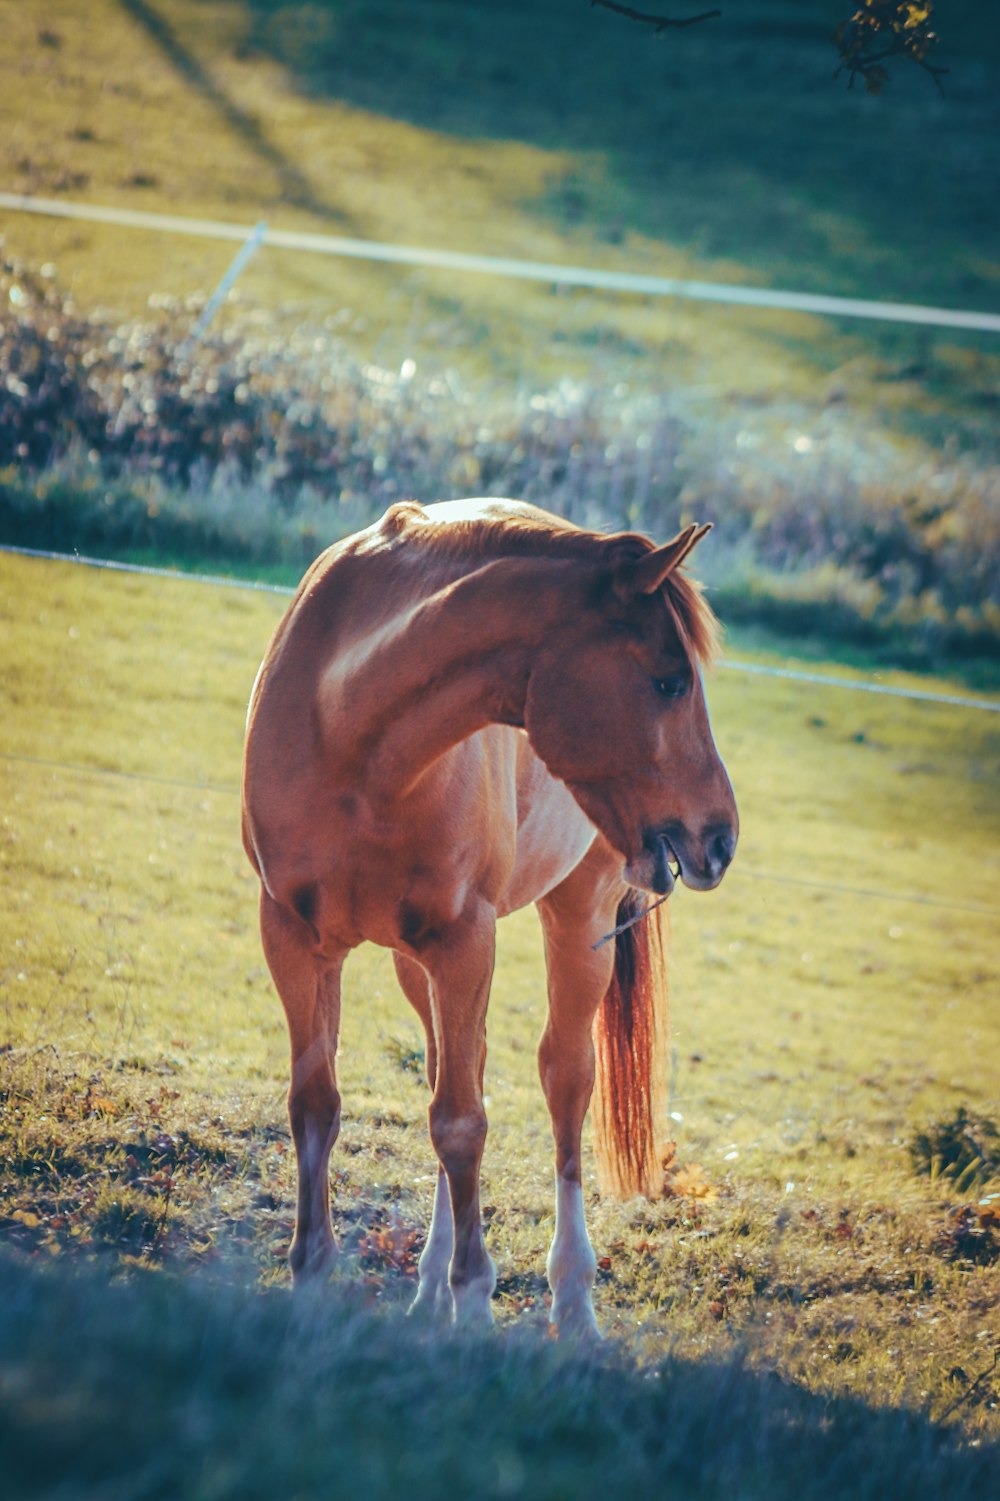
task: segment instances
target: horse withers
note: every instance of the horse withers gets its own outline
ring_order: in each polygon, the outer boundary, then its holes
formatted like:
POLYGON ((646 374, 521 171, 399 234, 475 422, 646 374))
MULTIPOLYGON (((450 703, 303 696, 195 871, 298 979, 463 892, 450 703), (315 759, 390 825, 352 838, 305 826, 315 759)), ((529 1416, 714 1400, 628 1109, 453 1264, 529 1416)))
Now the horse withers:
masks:
POLYGON ((414 1307, 473 1322, 489 1322, 495 1275, 480 1226, 479 1171, 488 1126, 482 1098, 496 919, 534 902, 543 922, 549 1010, 537 1057, 555 1139, 556 1222, 547 1266, 554 1322, 561 1332, 593 1332, 594 1255, 586 1230, 581 1180, 581 1132, 595 1082, 598 1168, 601 1188, 624 1196, 662 1192, 660 1117, 667 1014, 660 909, 602 945, 599 941, 681 880, 698 891, 716 887, 735 853, 738 823, 732 787, 713 742, 700 674, 717 641, 713 616, 683 562, 707 529, 690 526, 661 548, 636 534, 596 535, 526 504, 485 500, 435 505, 395 504, 378 523, 330 548, 310 567, 268 650, 251 694, 243 782, 243 841, 261 882, 260 917, 264 952, 286 1013, 291 1043, 289 1110, 298 1166, 297 1220, 289 1259, 296 1283, 323 1272, 334 1252, 327 1169, 342 1111, 335 1070, 344 958, 364 940, 392 949, 399 981, 425 1028, 430 1135, 441 1167, 414 1307))

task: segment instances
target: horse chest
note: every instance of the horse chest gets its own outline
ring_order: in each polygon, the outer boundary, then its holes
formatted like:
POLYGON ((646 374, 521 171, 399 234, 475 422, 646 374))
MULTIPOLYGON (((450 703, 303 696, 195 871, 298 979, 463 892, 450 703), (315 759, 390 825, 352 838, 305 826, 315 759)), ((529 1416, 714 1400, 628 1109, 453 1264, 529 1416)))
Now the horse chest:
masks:
POLYGON ((583 859, 593 842, 596 832, 563 784, 546 775, 545 785, 538 789, 517 829, 515 861, 498 912, 504 915, 538 900, 563 881, 583 859))
POLYGON ((350 817, 341 818, 316 850, 318 901, 317 926, 324 935, 342 937, 351 947, 362 940, 419 954, 427 944, 442 937, 461 917, 471 899, 493 901, 506 885, 513 858, 513 827, 491 840, 456 792, 450 806, 442 800, 430 813, 426 806, 399 809, 377 815, 361 799, 350 817))
POLYGON ((404 804, 377 814, 365 800, 359 800, 332 843, 337 853, 325 885, 328 910, 349 915, 350 927, 367 940, 418 954, 461 918, 470 901, 485 901, 502 917, 541 898, 567 877, 587 853, 596 833, 564 785, 551 777, 529 748, 525 736, 503 727, 492 727, 455 750, 404 804))

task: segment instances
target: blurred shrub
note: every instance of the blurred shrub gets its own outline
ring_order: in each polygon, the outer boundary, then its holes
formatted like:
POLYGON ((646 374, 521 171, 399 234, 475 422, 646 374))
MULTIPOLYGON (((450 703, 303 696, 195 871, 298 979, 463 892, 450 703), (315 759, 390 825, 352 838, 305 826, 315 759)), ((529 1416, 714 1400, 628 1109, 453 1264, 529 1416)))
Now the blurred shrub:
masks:
POLYGON ((717 535, 698 563, 727 615, 871 641, 893 636, 915 655, 942 649, 993 651, 1000 637, 1000 467, 967 459, 915 465, 842 403, 808 411, 793 404, 696 403, 681 391, 637 395, 622 384, 608 390, 564 380, 552 390, 472 391, 449 370, 426 378, 409 359, 398 372, 356 362, 337 337, 338 319, 287 337, 261 315, 251 315, 193 347, 185 341, 192 309, 152 298, 150 319, 119 326, 79 312, 48 273, 0 260, 0 529, 8 541, 59 548, 132 550, 299 568, 330 542, 367 523, 397 498, 443 499, 472 494, 507 494, 543 505, 585 526, 636 527, 662 537, 688 518, 715 521, 717 535))

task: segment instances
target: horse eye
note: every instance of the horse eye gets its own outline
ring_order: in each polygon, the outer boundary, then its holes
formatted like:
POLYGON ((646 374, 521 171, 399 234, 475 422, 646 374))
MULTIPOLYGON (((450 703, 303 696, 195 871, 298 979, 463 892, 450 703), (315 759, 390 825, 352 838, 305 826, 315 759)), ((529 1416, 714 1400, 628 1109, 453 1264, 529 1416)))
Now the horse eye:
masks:
POLYGON ((680 673, 664 678, 654 678, 653 682, 655 690, 660 697, 667 700, 674 700, 683 697, 687 691, 690 684, 690 677, 686 674, 680 673))

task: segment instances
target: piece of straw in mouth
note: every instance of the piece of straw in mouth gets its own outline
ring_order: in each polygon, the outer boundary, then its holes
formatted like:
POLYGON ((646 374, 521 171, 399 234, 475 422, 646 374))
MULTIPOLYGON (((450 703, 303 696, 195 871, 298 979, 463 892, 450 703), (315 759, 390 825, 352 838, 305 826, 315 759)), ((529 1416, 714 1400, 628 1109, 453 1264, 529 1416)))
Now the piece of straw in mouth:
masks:
POLYGON ((592 949, 596 950, 624 931, 633 926, 646 917, 654 910, 668 900, 669 892, 635 914, 626 921, 613 928, 609 933, 591 945, 592 949))

